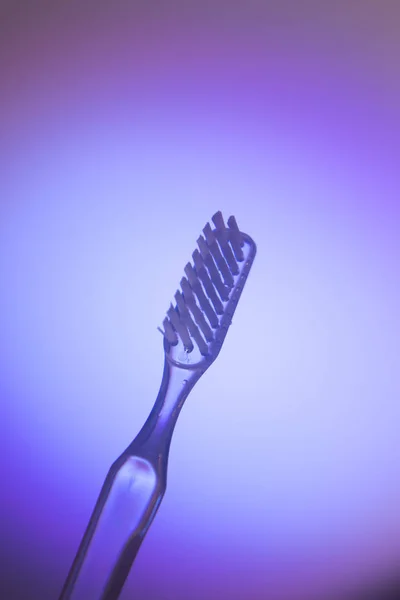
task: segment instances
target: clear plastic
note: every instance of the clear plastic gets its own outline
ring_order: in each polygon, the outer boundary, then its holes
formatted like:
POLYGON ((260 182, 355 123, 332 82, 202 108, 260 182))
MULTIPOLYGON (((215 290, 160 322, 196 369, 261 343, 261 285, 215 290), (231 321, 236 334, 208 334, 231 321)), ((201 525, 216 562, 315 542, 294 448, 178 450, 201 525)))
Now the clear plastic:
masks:
POLYGON ((174 344, 169 343, 166 333, 164 339, 165 363, 161 387, 153 409, 139 434, 112 466, 107 476, 85 533, 66 581, 59 600, 116 600, 119 596, 130 569, 147 530, 153 520, 166 489, 168 453, 173 430, 185 399, 197 381, 218 355, 231 321, 256 252, 255 244, 246 234, 240 234, 243 244, 236 248, 236 254, 241 254, 240 265, 232 278, 233 283, 228 300, 223 302, 223 312, 218 318, 213 339, 208 345, 208 352, 205 356, 195 347, 190 351, 185 348, 181 340, 174 344))
POLYGON ((107 476, 87 528, 60 596, 60 600, 114 600, 118 597, 147 530, 153 520, 166 489, 166 478, 169 447, 174 427, 184 400, 204 370, 198 368, 189 372, 170 363, 166 356, 162 384, 154 407, 141 431, 124 453, 113 464, 107 476))

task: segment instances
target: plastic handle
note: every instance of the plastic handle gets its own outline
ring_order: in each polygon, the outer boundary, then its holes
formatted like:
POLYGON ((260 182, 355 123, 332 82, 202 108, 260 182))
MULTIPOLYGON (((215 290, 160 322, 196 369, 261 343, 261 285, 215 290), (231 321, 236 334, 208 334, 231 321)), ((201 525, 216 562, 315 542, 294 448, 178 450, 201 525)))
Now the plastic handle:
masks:
POLYGON ((160 390, 153 408, 147 420, 139 433, 127 449, 112 466, 107 476, 91 518, 66 581, 59 600, 114 600, 118 598, 143 539, 156 513, 166 489, 166 479, 169 448, 172 435, 179 413, 188 394, 202 373, 202 369, 187 370, 171 364, 166 357, 160 390))
POLYGON ((114 464, 109 471, 86 531, 59 600, 115 600, 119 595, 144 536, 155 515, 164 494, 165 490, 151 462, 139 456, 123 455, 114 464))

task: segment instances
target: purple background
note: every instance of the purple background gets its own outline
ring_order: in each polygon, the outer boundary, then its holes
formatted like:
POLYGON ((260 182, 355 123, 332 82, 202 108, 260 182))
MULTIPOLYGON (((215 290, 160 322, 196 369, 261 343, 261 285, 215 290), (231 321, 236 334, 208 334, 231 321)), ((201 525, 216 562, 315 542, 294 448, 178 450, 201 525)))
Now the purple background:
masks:
POLYGON ((236 215, 240 227, 257 241, 258 255, 220 357, 192 392, 179 420, 171 448, 167 494, 121 597, 151 599, 310 600, 372 585, 390 576, 400 561, 399 317, 400 295, 399 255, 400 5, 390 0, 192 2, 10 2, 0 3, 0 186, 1 190, 0 277, 0 453, 1 457, 0 594, 1 599, 56 599, 109 466, 140 428, 157 394, 163 363, 162 342, 157 331, 202 227, 216 210, 236 215))

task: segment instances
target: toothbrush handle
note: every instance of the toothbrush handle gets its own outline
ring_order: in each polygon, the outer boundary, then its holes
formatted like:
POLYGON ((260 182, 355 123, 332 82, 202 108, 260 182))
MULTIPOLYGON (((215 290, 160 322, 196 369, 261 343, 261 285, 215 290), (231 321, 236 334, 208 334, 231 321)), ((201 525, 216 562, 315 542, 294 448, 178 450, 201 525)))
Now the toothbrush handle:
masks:
POLYGON ((195 383, 203 372, 199 369, 188 372, 171 364, 165 357, 162 381, 156 401, 148 418, 139 433, 126 450, 112 465, 104 483, 94 510, 61 594, 59 600, 117 600, 142 541, 156 513, 166 489, 166 478, 169 448, 176 421, 185 399, 195 383))
POLYGON ((119 596, 132 564, 147 530, 155 515, 165 491, 165 486, 151 462, 139 456, 123 454, 112 466, 107 476, 85 533, 66 581, 59 600, 116 600, 119 596))

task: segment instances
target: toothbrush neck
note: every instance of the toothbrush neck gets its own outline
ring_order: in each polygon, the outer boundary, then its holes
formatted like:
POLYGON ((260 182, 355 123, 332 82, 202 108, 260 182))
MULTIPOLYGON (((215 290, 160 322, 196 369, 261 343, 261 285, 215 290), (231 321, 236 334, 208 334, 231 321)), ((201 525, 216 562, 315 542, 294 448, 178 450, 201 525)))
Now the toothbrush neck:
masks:
POLYGON ((137 436, 128 448, 127 452, 141 455, 149 459, 158 461, 162 454, 166 461, 168 455, 170 442, 177 419, 187 396, 201 375, 203 370, 191 370, 180 368, 170 363, 165 356, 164 370, 160 389, 155 403, 145 423, 137 436))

